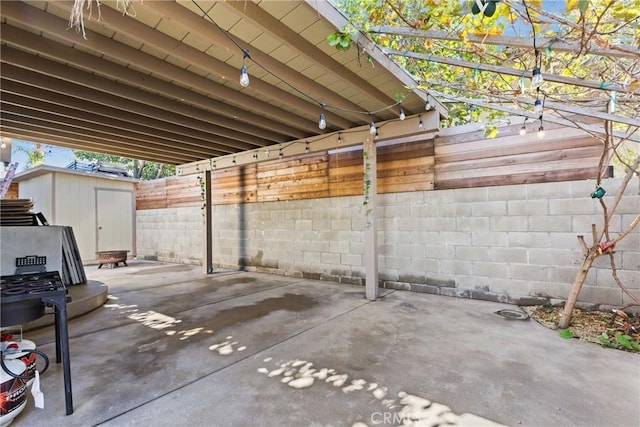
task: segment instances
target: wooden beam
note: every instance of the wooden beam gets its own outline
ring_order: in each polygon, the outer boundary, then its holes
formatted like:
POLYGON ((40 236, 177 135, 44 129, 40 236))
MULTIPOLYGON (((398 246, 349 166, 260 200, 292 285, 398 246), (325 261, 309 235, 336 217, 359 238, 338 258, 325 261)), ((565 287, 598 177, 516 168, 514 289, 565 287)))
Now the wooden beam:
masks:
MULTIPOLYGON (((374 99, 378 104, 378 108, 383 108, 395 103, 396 101, 348 69, 301 36, 268 13, 258 5, 252 2, 232 2, 221 2, 220 4, 237 12, 257 26, 286 45, 297 53, 313 63, 315 67, 320 67, 330 74, 363 92, 366 96, 374 99)), ((395 114, 399 114, 399 106, 392 108, 395 114)), ((299 86, 296 77, 294 86, 299 86)), ((362 122, 366 122, 366 118, 362 122)))
MULTIPOLYGON (((205 93, 210 93, 220 100, 226 100, 233 99, 235 105, 250 110, 259 110, 265 115, 276 121, 287 123, 308 131, 318 132, 315 114, 313 120, 301 117, 291 112, 276 108, 267 103, 209 79, 189 72, 159 58, 146 54, 139 50, 119 43, 98 33, 86 29, 87 39, 73 31, 67 31, 68 22, 37 8, 21 2, 11 2, 2 5, 2 12, 6 17, 14 19, 23 25, 36 31, 41 31, 91 51, 98 52, 108 58, 114 58, 121 62, 130 64, 171 81, 179 82, 186 87, 198 88, 205 93)), ((48 7, 54 7, 57 3, 50 3, 48 7)), ((237 75, 238 70, 234 70, 233 75, 237 75)))
MULTIPOLYGON (((374 34, 387 34, 446 41, 463 42, 460 38, 457 33, 451 33, 446 31, 430 30, 421 30, 408 27, 377 26, 369 29, 368 32, 374 34)), ((466 33, 464 41, 473 43, 494 45, 520 48, 533 49, 533 38, 529 37, 521 37, 503 36, 479 33, 466 33)), ((552 51, 574 53, 581 51, 581 44, 577 42, 565 42, 555 37, 542 37, 536 39, 536 47, 543 49, 548 48, 552 51)), ((630 52, 600 47, 594 43, 589 43, 586 53, 593 55, 612 57, 631 58, 638 57, 630 52)), ((633 50, 633 46, 619 45, 615 45, 621 48, 633 50)))
MULTIPOLYGON (((208 70, 218 78, 228 79, 227 83, 221 86, 213 80, 194 75, 192 79, 202 81, 192 87, 197 87, 220 100, 233 100, 234 104, 239 105, 247 109, 259 110, 275 120, 287 122, 297 122, 299 127, 307 128, 311 131, 318 133, 317 124, 318 105, 310 102, 259 79, 253 79, 249 87, 241 90, 238 78, 230 79, 226 76, 239 77, 239 69, 214 58, 140 22, 134 18, 109 8, 104 8, 99 24, 108 29, 127 36, 165 52, 168 56, 178 58, 191 64, 195 64, 208 70), (272 105, 248 94, 254 93, 279 100, 290 107, 287 111, 272 105), (212 86, 217 87, 213 91, 212 86)), ((120 60, 148 70, 171 80, 180 81, 192 74, 163 60, 147 55, 136 49, 118 43, 97 33, 86 30, 88 40, 84 40, 74 32, 68 32, 63 26, 62 31, 76 35, 72 39, 79 45, 95 49, 120 60)), ((330 114, 331 124, 337 128, 349 127, 353 123, 335 114, 330 114)), ((73 3, 54 2, 49 7, 59 6, 69 14, 73 3)), ((238 55, 242 54, 238 49, 238 55)))
POLYGON ((182 151, 196 155, 212 151, 206 141, 192 139, 188 137, 166 132, 154 132, 154 129, 116 119, 109 119, 86 110, 80 114, 75 110, 42 102, 26 99, 14 100, 18 96, 11 94, 3 93, 0 103, 4 111, 28 117, 33 117, 71 126, 90 129, 117 137, 124 136, 136 139, 146 140, 151 144, 161 147, 171 152, 175 152, 175 147, 179 146, 182 151), (186 141, 194 145, 185 145, 186 141))
MULTIPOLYGON (((466 68, 508 75, 517 76, 523 76, 531 78, 532 70, 519 70, 501 66, 485 64, 451 58, 444 58, 420 53, 400 51, 395 49, 383 48, 385 54, 406 57, 466 68)), ((619 92, 628 92, 628 88, 616 83, 600 82, 567 77, 545 73, 541 74, 546 81, 588 88, 619 92)))
MULTIPOLYGON (((455 96, 432 90, 429 91, 435 95, 444 99, 448 99, 456 102, 460 102, 505 112, 518 116, 525 117, 535 120, 539 119, 538 115, 532 113, 498 105, 481 100, 474 99, 463 97, 455 96)), ((546 122, 554 123, 573 128, 583 129, 583 130, 603 135, 605 134, 604 128, 600 128, 592 125, 580 122, 576 122, 551 115, 547 115, 542 119, 546 122)), ((640 135, 635 135, 634 132, 625 133, 613 130, 612 135, 617 138, 628 140, 636 142, 640 142, 640 135)))
MULTIPOLYGON (((256 48, 241 40, 235 39, 239 46, 250 53, 251 58, 274 74, 290 82, 298 89, 317 99, 322 99, 325 103, 338 106, 346 110, 362 111, 362 107, 335 93, 310 78, 280 62, 270 55, 256 48)), ((200 35, 208 40, 218 48, 225 48, 235 52, 239 48, 217 28, 200 16, 193 13, 176 2, 161 1, 163 2, 140 2, 140 7, 149 9, 156 13, 161 13, 172 22, 200 35)), ((364 123, 362 114, 352 114, 345 110, 344 116, 355 123, 364 123)), ((251 62, 249 62, 249 71, 251 74, 251 62)))
MULTIPOLYGON (((427 97, 426 93, 416 89, 418 84, 407 71, 386 55, 383 50, 363 33, 359 32, 355 39, 358 48, 362 47, 379 64, 387 70, 392 76, 401 81, 405 87, 411 88, 411 94, 419 99, 424 103, 427 97)), ((328 1, 305 0, 306 4, 316 11, 325 19, 335 26, 335 28, 340 29, 347 27, 350 23, 346 16, 328 1)), ((448 117, 447 109, 437 100, 433 100, 437 111, 444 117, 448 117)))
POLYGON ((377 212, 377 148, 372 136, 370 134, 363 143, 363 153, 364 171, 363 175, 364 199, 364 255, 365 277, 365 293, 366 299, 374 301, 378 298, 379 277, 378 266, 377 222, 378 217, 377 212))

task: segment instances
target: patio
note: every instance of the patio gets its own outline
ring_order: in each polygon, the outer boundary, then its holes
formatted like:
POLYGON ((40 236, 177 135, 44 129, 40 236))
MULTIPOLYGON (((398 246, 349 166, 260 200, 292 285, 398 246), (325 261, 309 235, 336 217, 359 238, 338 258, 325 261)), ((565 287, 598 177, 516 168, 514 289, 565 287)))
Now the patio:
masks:
MULTIPOLYGON (((562 340, 552 331, 532 321, 506 320, 494 312, 514 306, 490 302, 381 289, 381 298, 373 303, 364 298, 364 287, 272 275, 231 271, 205 275, 201 267, 132 260, 129 267, 97 270, 95 266, 86 267, 88 278, 108 285, 109 302, 96 310, 69 322, 74 403, 75 414, 65 416, 61 366, 54 365, 41 377, 46 409, 33 408, 31 396, 26 410, 16 418, 15 425, 43 426, 132 425, 181 426, 398 425, 405 416, 428 424, 447 421, 460 425, 480 425, 484 422, 528 426, 558 425, 623 426, 640 424, 637 404, 638 356, 575 340, 562 340)), ((26 333, 43 351, 54 355, 53 327, 26 333)))

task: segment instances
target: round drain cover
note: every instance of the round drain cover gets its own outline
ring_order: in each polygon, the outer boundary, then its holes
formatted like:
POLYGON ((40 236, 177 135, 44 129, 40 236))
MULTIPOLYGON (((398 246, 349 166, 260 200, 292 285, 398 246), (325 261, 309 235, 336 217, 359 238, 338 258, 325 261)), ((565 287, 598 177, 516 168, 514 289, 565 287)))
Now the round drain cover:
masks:
POLYGON ((525 313, 521 311, 517 310, 508 309, 504 309, 496 312, 496 314, 497 314, 505 318, 512 320, 528 320, 529 316, 525 313))

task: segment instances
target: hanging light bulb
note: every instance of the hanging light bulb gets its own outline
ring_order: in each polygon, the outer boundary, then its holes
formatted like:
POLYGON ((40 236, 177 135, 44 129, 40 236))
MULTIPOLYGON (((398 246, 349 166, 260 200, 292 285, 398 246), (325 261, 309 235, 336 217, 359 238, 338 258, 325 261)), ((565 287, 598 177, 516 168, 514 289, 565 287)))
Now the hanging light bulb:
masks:
POLYGON ((236 164, 236 160, 235 155, 232 159, 232 164, 236 165, 234 164, 236 164))
POLYGON ((310 150, 310 146, 308 142, 306 142, 305 151, 307 154, 310 150))
POLYGON ((3 139, 0 144, 0 148, 3 149, 5 149, 7 146, 4 140, 5 139, 3 139))
POLYGON ((421 118, 421 116, 419 120, 418 127, 419 129, 423 129, 423 122, 421 118))
POLYGON ((371 135, 376 135, 377 131, 376 127, 372 119, 370 122, 370 127, 369 131, 371 135))
POLYGON ((322 110, 320 115, 318 125, 319 129, 323 130, 326 128, 327 122, 326 124, 326 119, 324 111, 325 107, 325 104, 321 103, 322 110))
POLYGON ((337 144, 341 144, 342 142, 342 140, 341 133, 338 133, 338 135, 337 144))
POLYGON ((537 99, 536 98, 534 105, 534 113, 538 116, 540 116, 542 114, 543 110, 543 108, 541 100, 537 99))
POLYGON ((527 132, 526 125, 524 122, 522 126, 520 129, 519 134, 522 136, 526 135, 527 132))
POLYGON ((537 136, 540 139, 544 138, 545 134, 545 132, 542 123, 541 123, 538 129, 537 136))
POLYGON ((258 158, 258 153, 256 150, 253 154, 253 158, 254 160, 258 158))
POLYGON ((405 120, 406 116, 404 111, 402 107, 400 107, 400 111, 399 118, 401 121, 405 120))
POLYGON ((213 161, 211 166, 214 171, 216 168, 216 161, 213 161))
POLYGON ((265 149, 265 157, 268 158, 269 158, 270 154, 270 151, 267 149, 265 149))
POLYGON ((533 68, 532 75, 532 86, 536 88, 540 87, 544 80, 542 76, 540 68, 537 66, 533 68))
POLYGON ((425 104, 425 109, 426 111, 430 111, 433 107, 430 102, 429 100, 429 96, 427 93, 427 96, 425 104))
POLYGON ((249 57, 249 53, 245 50, 243 50, 243 64, 240 71, 240 85, 243 87, 248 87, 250 82, 248 72, 245 63, 246 58, 249 57))
POLYGON ((279 159, 282 159, 283 157, 283 152, 281 148, 279 151, 279 159))
POLYGON ((616 92, 612 91, 610 92, 610 96, 607 108, 608 113, 611 114, 615 113, 616 107, 616 92))

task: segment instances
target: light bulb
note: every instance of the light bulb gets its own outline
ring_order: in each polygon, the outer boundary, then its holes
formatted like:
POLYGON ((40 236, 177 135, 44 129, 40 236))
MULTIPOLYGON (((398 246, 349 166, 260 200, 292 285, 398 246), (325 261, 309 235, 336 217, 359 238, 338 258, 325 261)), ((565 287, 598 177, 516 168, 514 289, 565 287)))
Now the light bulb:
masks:
POLYGON ((269 158, 270 152, 267 148, 265 151, 265 157, 268 158, 269 158))
POLYGON ((406 116, 404 111, 401 106, 400 109, 399 119, 402 121, 405 120, 406 116))
POLYGON ((342 138, 340 132, 338 135, 337 144, 341 144, 342 142, 342 138))
POLYGON ((540 127, 538 129, 537 137, 541 139, 544 138, 545 134, 544 128, 541 124, 540 127))
POLYGON ((282 159, 283 157, 283 153, 281 148, 279 151, 279 159, 282 159))
POLYGON ((527 131, 526 126, 527 125, 523 124, 519 132, 520 135, 522 136, 526 135, 527 131))
POLYGON ((537 98, 534 104, 534 113, 538 116, 540 116, 542 113, 543 109, 542 102, 538 99, 537 98))
POLYGON ((423 123, 421 119, 421 117, 418 124, 419 129, 423 129, 423 123))
POLYGON ((320 115, 318 125, 319 129, 324 130, 326 127, 326 120, 324 112, 323 111, 320 115))
POLYGON ((253 159, 257 159, 258 158, 258 154, 257 151, 253 153, 253 159))
POLYGON ((541 73, 540 68, 536 66, 536 67, 533 68, 532 75, 532 86, 536 88, 540 87, 544 80, 541 73))
POLYGON ((6 144, 3 140, 0 144, 0 148, 3 149, 7 148, 6 147, 6 144))
POLYGON ((249 77, 247 69, 245 65, 243 65, 240 71, 240 85, 243 87, 248 87, 249 85, 249 77))
POLYGON ((232 164, 236 165, 234 164, 236 164, 236 160, 235 155, 232 159, 232 164))
POLYGON ((430 111, 433 108, 429 101, 428 97, 427 97, 425 105, 425 109, 426 111, 430 111))
POLYGON ((307 142, 305 147, 305 151, 307 154, 310 150, 310 146, 308 142, 307 142))
POLYGON ((371 135, 375 135, 377 131, 375 125, 373 121, 371 121, 370 124, 370 130, 369 130, 371 135))

